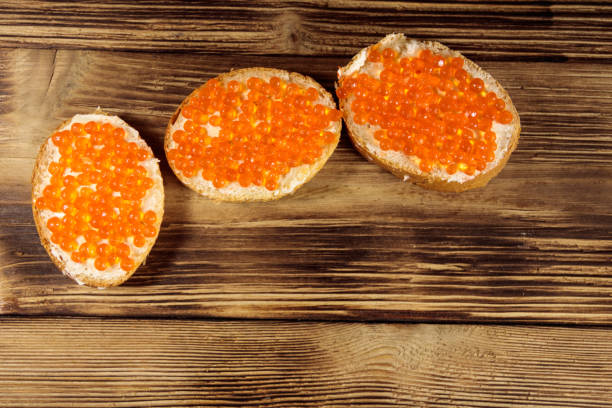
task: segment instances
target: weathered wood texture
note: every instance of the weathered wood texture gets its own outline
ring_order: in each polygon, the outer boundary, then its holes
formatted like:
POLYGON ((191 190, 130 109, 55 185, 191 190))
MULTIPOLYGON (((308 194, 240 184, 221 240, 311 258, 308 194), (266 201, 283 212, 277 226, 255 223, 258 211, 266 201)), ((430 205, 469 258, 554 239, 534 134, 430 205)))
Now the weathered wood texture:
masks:
POLYGON ((241 205, 213 203, 184 188, 169 169, 163 155, 162 141, 165 124, 179 102, 199 83, 229 68, 260 65, 297 70, 313 76, 329 89, 334 81, 335 68, 347 58, 321 57, 220 56, 52 50, 7 50, 0 52, 0 151, 0 314, 180 315, 246 318, 293 318, 419 321, 502 321, 612 324, 612 216, 609 208, 612 189, 612 82, 609 66, 583 63, 487 62, 481 64, 507 87, 521 114, 524 131, 520 143, 505 170, 484 189, 460 194, 446 194, 427 191, 402 182, 358 156, 344 135, 339 148, 321 173, 294 196, 271 203, 241 205), (119 115, 138 128, 160 158, 166 186, 166 214, 159 239, 145 265, 124 286, 103 291, 77 286, 57 272, 40 244, 31 218, 29 180, 38 146, 57 124, 76 113, 93 110, 97 105, 119 115))
POLYGON ((260 322, 214 322, 154 320, 42 319, 0 319, 0 406, 7 408, 48 406, 59 407, 185 407, 386 407, 395 406, 418 407, 612 407, 612 331, 603 329, 445 325, 420 325, 260 322))
POLYGON ((338 1, 225 1, 197 2, 177 1, 151 2, 115 1, 95 2, 63 2, 4 0, 0 6, 0 46, 14 46, 105 49, 109 50, 190 51, 215 53, 314 55, 347 55, 391 32, 401 32, 423 39, 436 39, 479 59, 546 59, 564 60, 570 58, 611 60, 612 54, 612 5, 608 2, 560 1, 527 2, 523 1, 452 2, 338 1))

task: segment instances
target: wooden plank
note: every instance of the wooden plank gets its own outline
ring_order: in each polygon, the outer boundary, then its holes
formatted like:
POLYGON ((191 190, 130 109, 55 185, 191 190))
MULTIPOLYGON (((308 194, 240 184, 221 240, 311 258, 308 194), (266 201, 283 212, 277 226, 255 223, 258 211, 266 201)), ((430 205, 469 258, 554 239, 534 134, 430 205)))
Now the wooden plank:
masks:
POLYGON ((103 2, 61 2, 5 0, 0 7, 0 46, 14 46, 146 51, 192 51, 212 53, 316 55, 348 55, 392 32, 404 32, 417 38, 438 40, 471 56, 483 59, 553 59, 559 61, 576 58, 610 60, 612 53, 612 8, 609 2, 551 1, 541 2, 509 1, 465 2, 401 2, 333 1, 309 0, 298 2, 271 0, 196 3, 187 1, 135 2, 118 0, 103 2))
POLYGON ((612 334, 611 330, 592 328, 518 327, 491 326, 367 324, 274 322, 63 319, 0 319, 0 405, 6 408, 27 407, 138 407, 142 406, 171 407, 195 406, 202 407, 376 407, 399 406, 422 407, 573 407, 612 407, 612 334))
POLYGON ((225 56, 37 50, 6 50, 0 53, 0 152, 0 314, 41 314, 193 316, 245 318, 296 318, 423 321, 495 321, 612 324, 612 219, 609 202, 612 190, 612 80, 605 65, 579 63, 489 62, 482 64, 508 88, 521 115, 524 131, 518 148, 505 170, 484 189, 455 195, 431 192, 406 184, 359 157, 344 135, 340 146, 322 172, 294 196, 276 202, 244 205, 215 203, 197 196, 178 182, 163 158, 162 138, 166 122, 183 97, 203 81, 229 68, 264 65, 302 71, 331 89, 336 67, 346 60, 337 57, 225 56), (120 115, 139 129, 161 160, 166 187, 166 214, 159 239, 146 264, 124 286, 103 291, 76 286, 57 271, 39 243, 29 207, 29 178, 39 144, 60 122, 76 113, 92 110, 98 105, 120 115))

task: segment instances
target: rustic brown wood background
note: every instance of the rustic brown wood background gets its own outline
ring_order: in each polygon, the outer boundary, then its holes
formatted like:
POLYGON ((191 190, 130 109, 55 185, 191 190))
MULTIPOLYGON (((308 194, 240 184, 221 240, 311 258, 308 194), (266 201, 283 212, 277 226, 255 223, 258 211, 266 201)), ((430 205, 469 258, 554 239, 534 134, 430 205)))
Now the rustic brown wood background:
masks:
POLYGON ((301 1, 136 2, 51 2, 3 0, 0 7, 0 316, 0 407, 231 406, 603 407, 612 405, 612 187, 612 3, 599 2, 543 1, 435 2, 301 1), (358 156, 344 134, 339 147, 323 170, 295 195, 273 203, 241 205, 212 203, 179 184, 164 160, 162 142, 165 125, 177 105, 192 89, 221 72, 240 67, 271 66, 309 74, 331 91, 337 67, 346 63, 355 52, 393 31, 421 39, 436 39, 464 53, 494 75, 508 90, 521 116, 523 131, 519 145, 503 172, 484 189, 460 194, 433 193, 404 183, 358 156), (136 126, 160 159, 166 188, 166 214, 158 241, 147 261, 125 285, 104 291, 77 286, 58 272, 39 243, 30 208, 30 177, 38 146, 61 121, 100 106, 136 126))

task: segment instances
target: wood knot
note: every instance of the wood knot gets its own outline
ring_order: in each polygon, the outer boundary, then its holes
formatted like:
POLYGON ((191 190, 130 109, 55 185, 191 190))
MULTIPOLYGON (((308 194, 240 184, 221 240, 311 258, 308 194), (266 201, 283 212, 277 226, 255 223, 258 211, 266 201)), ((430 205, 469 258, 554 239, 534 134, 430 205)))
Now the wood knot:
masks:
POLYGON ((288 11, 279 16, 278 20, 280 24, 281 40, 284 41, 284 47, 287 51, 299 54, 303 47, 303 42, 304 34, 302 31, 302 20, 300 16, 294 12, 288 11))

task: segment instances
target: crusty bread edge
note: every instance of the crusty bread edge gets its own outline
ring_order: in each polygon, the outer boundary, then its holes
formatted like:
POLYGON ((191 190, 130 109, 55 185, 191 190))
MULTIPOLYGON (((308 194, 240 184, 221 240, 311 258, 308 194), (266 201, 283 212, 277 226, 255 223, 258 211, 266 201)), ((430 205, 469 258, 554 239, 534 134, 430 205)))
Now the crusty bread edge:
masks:
MULTIPOLYGON (((52 243, 46 233, 46 229, 43 227, 40 212, 36 209, 34 194, 36 185, 42 182, 43 174, 45 169, 43 165, 50 152, 48 152, 49 140, 55 132, 67 125, 72 119, 72 117, 59 125, 45 140, 41 146, 38 153, 32 177, 32 207, 33 215, 37 231, 42 244, 52 261, 63 274, 80 284, 92 287, 101 288, 105 288, 119 285, 123 283, 133 275, 138 268, 146 259, 156 241, 159 234, 164 211, 164 205, 161 206, 161 211, 157 213, 156 228, 157 234, 152 238, 146 240, 147 244, 146 250, 140 258, 138 259, 134 268, 131 272, 126 272, 122 275, 117 276, 116 279, 101 278, 95 277, 85 273, 77 275, 72 274, 66 270, 66 266, 64 262, 53 254, 51 247, 52 243)), ((107 116, 114 116, 105 112, 98 108, 92 113, 107 116)), ((165 200, 164 191, 162 181, 161 195, 162 201, 165 200)))
MULTIPOLYGON (((496 166, 464 182, 449 181, 428 175, 418 173, 401 168, 395 163, 378 156, 367 148, 366 144, 357 136, 352 124, 348 121, 348 111, 349 107, 345 105, 347 98, 339 99, 339 103, 347 130, 347 132, 357 151, 367 159, 376 163, 398 177, 428 189, 446 192, 460 192, 484 186, 503 169, 518 144, 521 128, 519 115, 509 95, 499 82, 475 63, 461 54, 436 41, 418 42, 423 47, 439 53, 446 53, 461 57, 471 70, 477 71, 490 82, 494 82, 499 88, 502 94, 498 95, 506 104, 507 109, 513 114, 513 122, 514 130, 505 153, 496 166)), ((354 64, 363 50, 360 50, 342 69, 346 69, 354 64)), ((365 48, 366 53, 373 47, 384 40, 365 48)), ((411 41, 407 37, 404 41, 411 41)), ((336 82, 336 88, 340 85, 336 82)))
MULTIPOLYGON (((217 189, 208 189, 202 188, 196 183, 182 175, 170 160, 167 160, 174 173, 181 182, 189 188, 208 198, 219 201, 232 202, 262 202, 276 200, 294 193, 301 187, 313 178, 317 174, 334 152, 339 142, 342 126, 340 122, 338 129, 335 133, 335 140, 326 146, 321 156, 316 162, 311 165, 308 175, 303 181, 295 186, 289 191, 275 194, 275 191, 271 191, 263 197, 252 197, 241 195, 245 198, 231 196, 223 193, 217 189)), ((299 73, 282 70, 274 68, 260 67, 251 67, 234 70, 221 74, 215 78, 222 82, 229 78, 241 74, 252 72, 256 75, 261 72, 265 72, 272 75, 279 75, 288 74, 290 78, 297 78, 315 88, 323 95, 331 101, 334 108, 336 107, 334 99, 330 93, 312 78, 299 73)), ((169 150, 171 134, 171 129, 178 118, 184 106, 206 83, 204 83, 185 98, 171 117, 167 126, 164 142, 164 149, 167 157, 169 150)))

